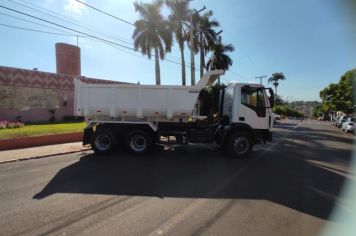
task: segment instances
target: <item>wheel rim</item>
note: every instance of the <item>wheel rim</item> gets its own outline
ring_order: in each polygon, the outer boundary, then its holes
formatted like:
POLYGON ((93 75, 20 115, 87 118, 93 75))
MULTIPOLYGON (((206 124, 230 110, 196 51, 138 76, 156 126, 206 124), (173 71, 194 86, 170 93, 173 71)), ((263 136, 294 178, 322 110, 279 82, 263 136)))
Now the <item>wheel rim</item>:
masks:
POLYGON ((247 152, 249 148, 249 142, 247 138, 243 137, 236 137, 233 144, 234 150, 237 154, 243 154, 247 152))
POLYGON ((107 134, 99 134, 95 139, 95 145, 98 150, 103 151, 108 151, 110 149, 111 143, 111 139, 109 135, 107 134))
POLYGON ((138 152, 142 152, 146 149, 147 145, 147 141, 145 137, 142 135, 137 134, 137 135, 132 136, 130 140, 130 147, 133 151, 138 152))

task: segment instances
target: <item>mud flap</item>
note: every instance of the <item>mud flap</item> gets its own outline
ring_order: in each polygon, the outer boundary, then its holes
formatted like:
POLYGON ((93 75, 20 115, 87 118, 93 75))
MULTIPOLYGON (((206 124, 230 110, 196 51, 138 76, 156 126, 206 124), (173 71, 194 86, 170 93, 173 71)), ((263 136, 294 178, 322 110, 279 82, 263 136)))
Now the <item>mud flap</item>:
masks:
POLYGON ((83 140, 83 145, 91 144, 90 143, 90 142, 93 132, 93 127, 89 127, 84 129, 83 140))

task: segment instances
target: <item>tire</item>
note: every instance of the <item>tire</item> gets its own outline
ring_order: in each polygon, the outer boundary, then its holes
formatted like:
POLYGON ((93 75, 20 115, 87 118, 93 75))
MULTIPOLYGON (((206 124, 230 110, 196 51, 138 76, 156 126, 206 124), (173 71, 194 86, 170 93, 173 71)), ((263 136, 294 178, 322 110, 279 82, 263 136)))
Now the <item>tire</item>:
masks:
POLYGON ((127 134, 126 141, 126 146, 131 153, 137 154, 141 155, 149 152, 152 148, 153 143, 153 139, 151 135, 147 132, 142 130, 135 130, 127 134))
POLYGON ((91 146, 92 148, 96 154, 108 154, 112 153, 115 149, 116 145, 116 142, 115 137, 112 132, 106 129, 101 128, 94 132, 91 139, 91 146))
POLYGON ((227 140, 225 147, 228 155, 234 158, 245 158, 249 156, 252 151, 253 147, 253 142, 251 136, 246 132, 238 131, 233 133, 232 133, 227 140))

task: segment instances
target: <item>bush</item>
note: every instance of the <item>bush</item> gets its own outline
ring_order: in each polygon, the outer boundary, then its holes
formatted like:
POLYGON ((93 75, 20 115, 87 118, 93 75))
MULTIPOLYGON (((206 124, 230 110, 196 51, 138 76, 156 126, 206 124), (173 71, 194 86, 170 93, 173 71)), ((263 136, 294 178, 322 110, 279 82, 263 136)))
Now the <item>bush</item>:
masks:
POLYGON ((0 121, 0 129, 11 128, 20 128, 24 127, 24 123, 17 121, 7 121, 3 120, 5 121, 0 121))
POLYGON ((286 105, 278 105, 280 106, 276 106, 273 108, 273 112, 279 115, 285 116, 287 117, 291 116, 292 117, 296 117, 300 118, 304 116, 303 114, 292 108, 286 105))

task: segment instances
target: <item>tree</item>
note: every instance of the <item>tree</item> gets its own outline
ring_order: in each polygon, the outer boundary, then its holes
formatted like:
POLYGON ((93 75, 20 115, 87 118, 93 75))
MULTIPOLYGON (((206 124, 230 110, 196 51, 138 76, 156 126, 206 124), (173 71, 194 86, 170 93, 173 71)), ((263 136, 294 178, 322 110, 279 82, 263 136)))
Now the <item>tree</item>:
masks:
POLYGON ((338 98, 337 94, 338 88, 338 84, 330 84, 330 85, 319 92, 321 100, 322 98, 322 103, 320 107, 320 111, 321 111, 324 113, 329 112, 327 113, 338 110, 337 108, 338 98))
POLYGON ((281 80, 285 80, 286 79, 283 73, 281 73, 275 72, 277 73, 273 73, 272 75, 273 76, 268 79, 268 83, 270 83, 271 82, 275 88, 275 93, 277 96, 277 88, 279 84, 280 79, 281 80))
POLYGON ((134 24, 135 28, 132 37, 134 40, 134 50, 140 50, 142 54, 147 55, 150 60, 152 53, 154 49, 156 84, 161 85, 159 59, 164 59, 166 53, 171 51, 172 43, 172 31, 170 30, 170 26, 167 20, 165 20, 161 12, 162 1, 157 1, 150 3, 134 2, 135 11, 140 13, 141 19, 137 20, 134 24))
POLYGON ((312 112, 313 117, 320 117, 324 115, 325 114, 325 110, 323 108, 321 104, 320 104, 316 106, 315 106, 313 110, 313 114, 312 112))
MULTIPOLYGON (((208 61, 206 65, 207 70, 213 70, 217 69, 228 70, 231 65, 232 65, 233 61, 226 53, 228 52, 232 52, 234 51, 234 47, 230 44, 226 45, 222 43, 222 39, 219 35, 216 42, 211 48, 212 54, 208 61)), ((218 83, 220 83, 220 79, 219 77, 218 83)))
POLYGON ((210 116, 219 112, 218 110, 219 108, 219 102, 220 92, 226 88, 226 85, 222 84, 217 84, 209 86, 208 86, 203 89, 200 93, 198 98, 201 103, 200 111, 200 115, 206 116, 210 116))
POLYGON ((291 107, 288 105, 278 105, 273 108, 273 112, 279 115, 283 115, 288 117, 291 116, 300 118, 304 116, 305 115, 299 112, 295 109, 291 107))
POLYGON ((198 12, 196 12, 192 14, 191 13, 190 18, 189 31, 186 32, 188 41, 188 45, 190 50, 190 58, 191 66, 190 64, 191 70, 191 85, 195 85, 195 60, 194 55, 199 52, 198 40, 197 33, 197 24, 199 17, 200 17, 198 12))
POLYGON ((200 55, 200 77, 202 77, 204 72, 205 64, 205 57, 208 51, 213 48, 217 38, 218 32, 217 34, 213 28, 218 27, 220 26, 219 22, 215 20, 211 20, 210 18, 213 14, 213 11, 209 11, 203 15, 196 18, 198 22, 196 23, 198 28, 198 30, 197 34, 199 47, 200 55))
POLYGON ((338 85, 337 98, 337 108, 347 114, 351 114, 351 113, 355 112, 355 99, 353 95, 355 91, 356 79, 356 69, 352 69, 354 70, 348 71, 341 77, 338 85))
POLYGON ((285 105, 286 103, 282 98, 281 96, 277 95, 275 95, 275 105, 285 105))
POLYGON ((322 106, 323 110, 330 112, 341 111, 347 114, 351 114, 351 113, 355 112, 355 101, 353 96, 356 83, 356 69, 348 71, 341 76, 339 83, 335 84, 331 84, 327 87, 320 91, 320 97, 322 100, 322 106))
POLYGON ((189 1, 187 0, 166 0, 166 4, 169 8, 171 11, 171 13, 168 18, 173 32, 176 40, 178 43, 181 55, 181 59, 182 81, 182 85, 186 86, 186 76, 185 65, 184 48, 184 44, 187 39, 185 32, 186 31, 185 26, 186 24, 189 20, 190 14, 189 5, 189 1))

